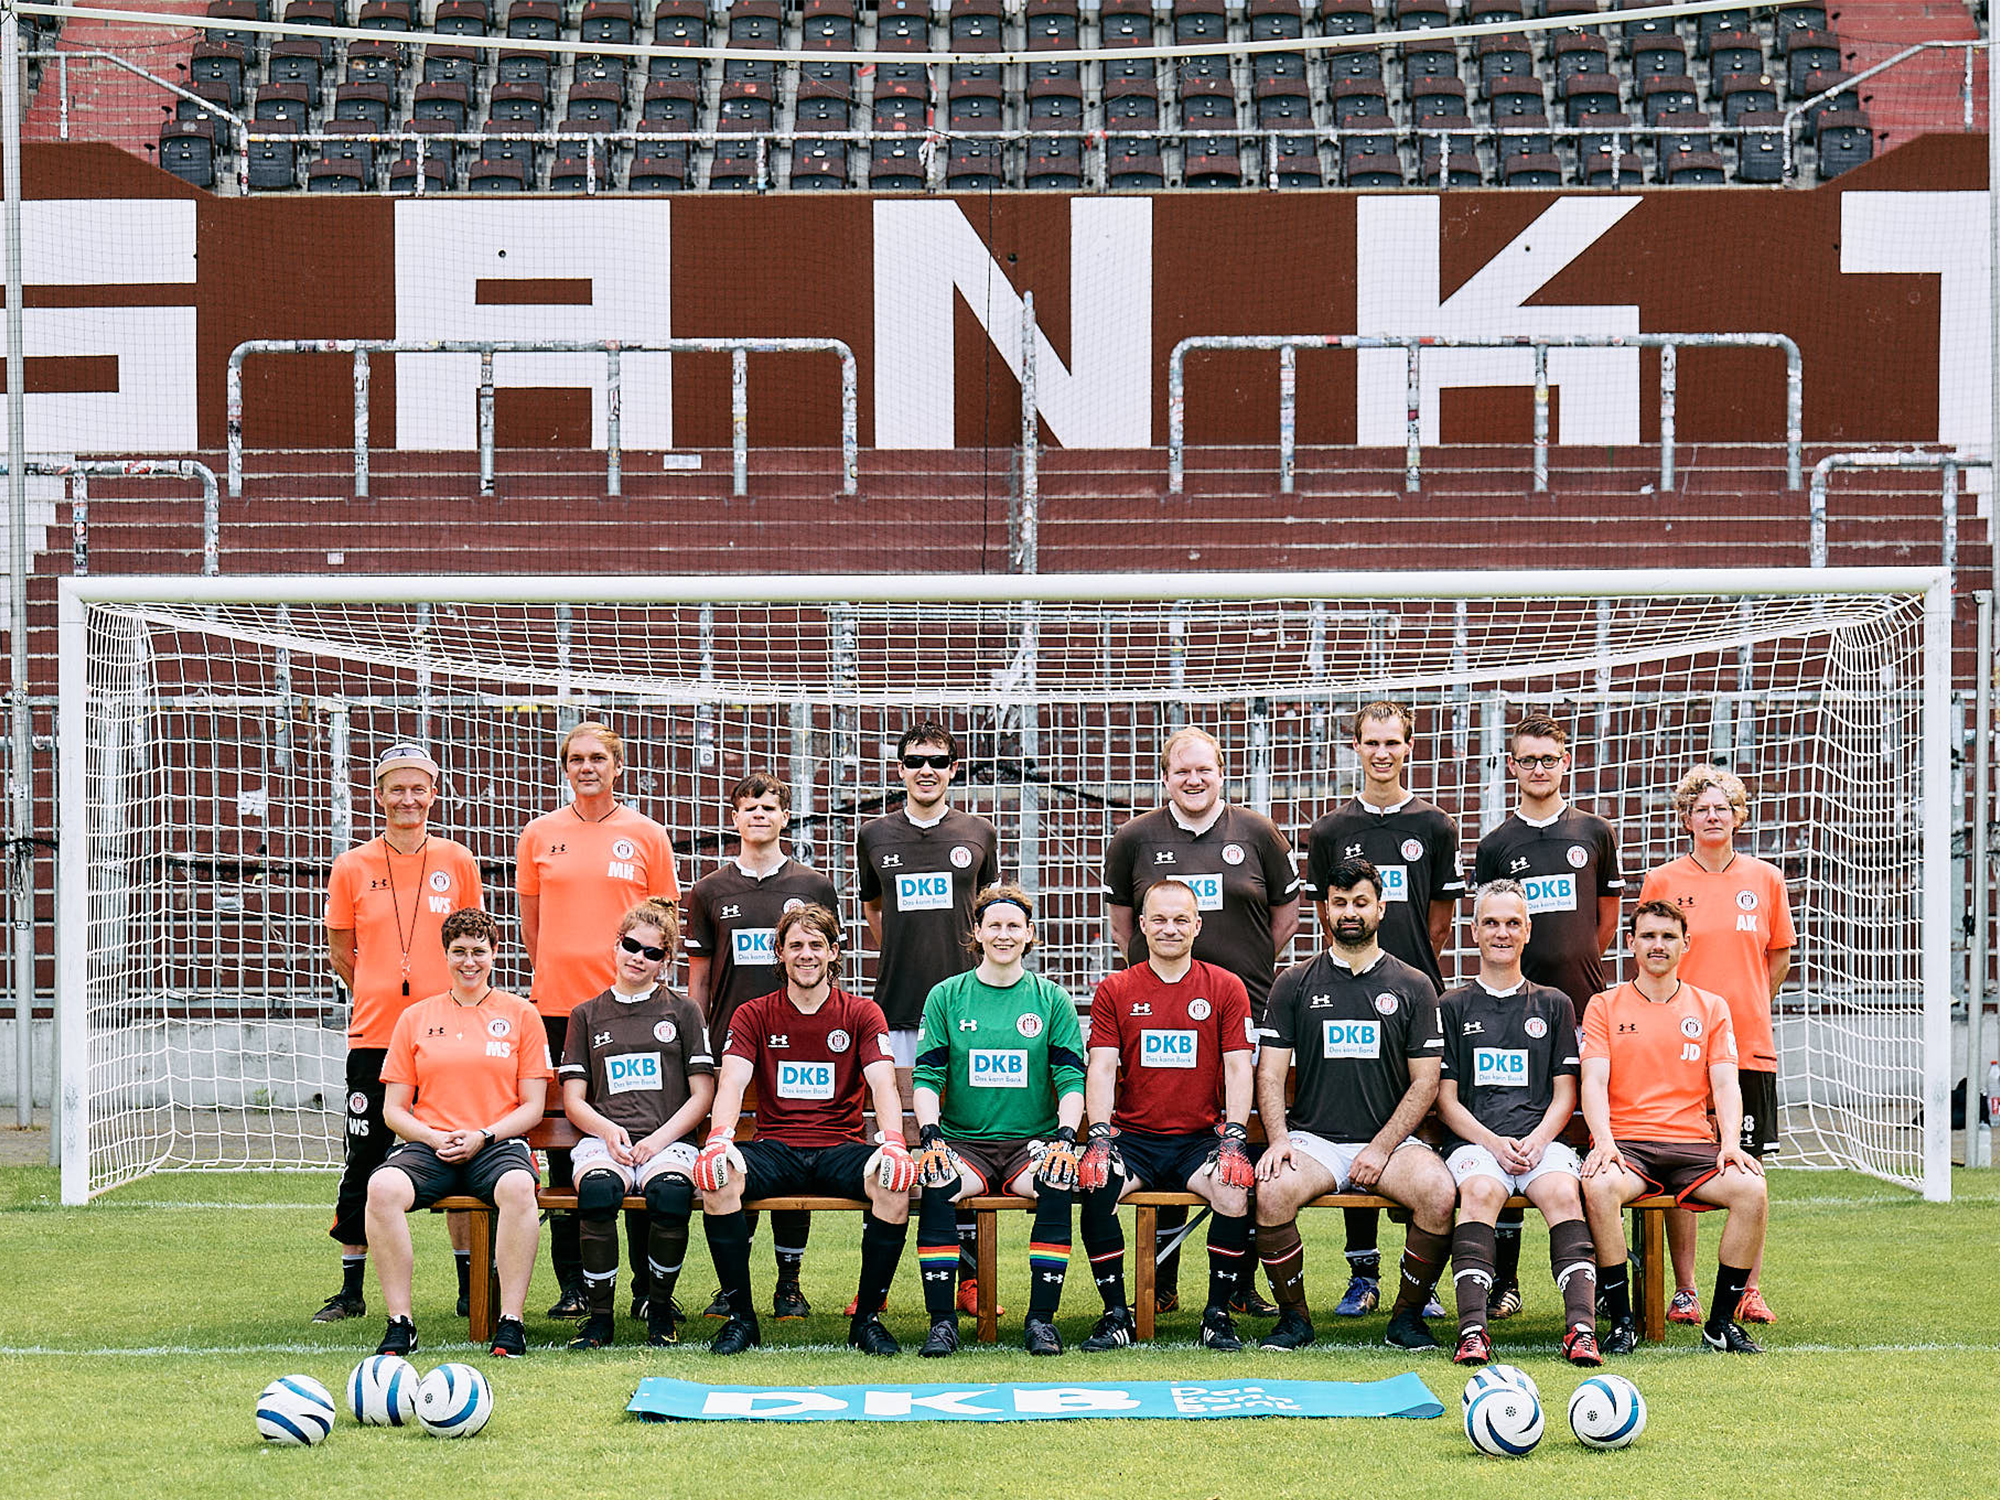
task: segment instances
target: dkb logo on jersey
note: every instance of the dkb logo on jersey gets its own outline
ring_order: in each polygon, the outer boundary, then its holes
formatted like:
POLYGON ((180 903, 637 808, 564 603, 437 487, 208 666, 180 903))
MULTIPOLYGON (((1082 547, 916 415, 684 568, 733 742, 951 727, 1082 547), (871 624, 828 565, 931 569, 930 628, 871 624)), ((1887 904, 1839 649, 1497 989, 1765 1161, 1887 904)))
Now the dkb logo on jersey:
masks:
POLYGON ((1142 1030, 1140 1034, 1141 1046, 1140 1062, 1142 1066, 1160 1068, 1192 1069, 1196 1067, 1198 1058, 1197 1033, 1183 1030, 1142 1030))
POLYGON ((1186 874, 1177 877, 1197 895, 1198 910, 1205 911, 1221 910, 1224 903, 1222 876, 1218 874, 1186 874))
POLYGON ((1324 1059, 1373 1059, 1379 1057, 1379 1027, 1375 1020, 1327 1020, 1323 1026, 1322 1055, 1324 1059))
POLYGON ((831 1101, 834 1097, 834 1068, 830 1062, 802 1062, 782 1061, 778 1064, 776 1093, 781 1098, 805 1101, 831 1101))
POLYGON ((1526 895, 1529 912, 1533 914, 1555 911, 1575 911, 1575 877, 1568 873, 1525 878, 1522 882, 1526 895))
POLYGON ((896 878, 897 905, 899 911, 950 910, 952 906, 952 880, 948 874, 939 873, 899 874, 896 878))
POLYGON ((1386 864, 1377 867, 1383 886, 1383 902, 1407 902, 1409 898, 1407 867, 1403 865, 1386 864))
POLYGON ((732 934, 732 956, 736 965, 771 965, 775 963, 774 928, 741 928, 732 934))
POLYGON ((1525 1050, 1509 1049, 1477 1048, 1474 1052, 1474 1085, 1480 1087, 1526 1087, 1528 1083, 1527 1056, 1525 1050))
POLYGON ((637 1091, 658 1091, 662 1086, 662 1063, 660 1054, 650 1052, 607 1057, 604 1061, 608 1093, 615 1095, 637 1091))
POLYGON ((1028 1087, 1027 1072, 1027 1052, 1020 1049, 971 1049, 968 1053, 969 1082, 974 1087, 1024 1089, 1028 1087))

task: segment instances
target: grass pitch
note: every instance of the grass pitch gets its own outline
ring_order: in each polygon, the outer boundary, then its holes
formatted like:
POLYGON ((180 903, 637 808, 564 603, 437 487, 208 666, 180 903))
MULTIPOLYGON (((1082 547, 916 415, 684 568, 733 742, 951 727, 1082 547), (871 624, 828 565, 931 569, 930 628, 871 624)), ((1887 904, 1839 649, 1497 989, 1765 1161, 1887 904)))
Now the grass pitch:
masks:
MULTIPOLYGON (((10 1272, 0 1314, 0 1494, 28 1496, 457 1495, 780 1496, 1117 1496, 1124 1500, 1188 1496, 1717 1496, 1951 1496, 1989 1493, 2000 1391, 1992 1246, 2000 1239, 2000 1174, 1959 1172, 1946 1207, 1854 1175, 1777 1173, 1766 1293, 1780 1317, 1761 1360, 1705 1355, 1690 1329, 1613 1366, 1639 1383, 1651 1407, 1646 1435, 1624 1453, 1589 1453, 1569 1435, 1563 1409, 1580 1376, 1556 1357, 1560 1305, 1547 1273, 1546 1237, 1531 1214, 1524 1260, 1525 1313, 1496 1327, 1499 1357, 1526 1368, 1542 1388, 1549 1430, 1530 1458, 1502 1462, 1474 1454, 1457 1420, 1462 1380, 1442 1354, 1418 1361, 1379 1345, 1384 1314, 1347 1324, 1329 1311, 1344 1282, 1339 1214, 1307 1214, 1308 1277, 1321 1343, 1296 1355, 1213 1356, 1193 1347, 1194 1311, 1165 1317, 1155 1346, 1034 1361, 1017 1347, 1025 1276, 1025 1216, 1004 1216, 1002 1344, 931 1363, 913 1356, 924 1325, 911 1251, 899 1275, 886 1322, 913 1350, 897 1361, 869 1361, 840 1347, 856 1265, 857 1219, 826 1215, 816 1224, 804 1282, 817 1312, 805 1324, 764 1322, 765 1348, 726 1363, 707 1355, 702 1318, 675 1351, 640 1348, 641 1329, 620 1317, 621 1347, 585 1355, 561 1349, 570 1328, 536 1316, 554 1297, 545 1261, 530 1298, 530 1359, 506 1363, 466 1346, 441 1219, 419 1216, 416 1316, 423 1341, 417 1366, 469 1358, 493 1381, 497 1412, 485 1433, 466 1443, 342 1422, 318 1450, 271 1450, 253 1435, 253 1396, 277 1374, 310 1373, 336 1392, 381 1332, 376 1286, 366 1321, 315 1327, 307 1320, 338 1281, 338 1255, 326 1237, 331 1175, 206 1174, 153 1177, 79 1210, 58 1208, 51 1170, 0 1168, 0 1261, 10 1272), (621 1409, 644 1375, 768 1385, 1215 1378, 1378 1379, 1414 1367, 1448 1408, 1441 1420, 1080 1421, 1056 1424, 648 1424, 621 1409)), ((1079 1252, 1059 1325, 1073 1347, 1098 1311, 1079 1252)), ((697 1225, 679 1300, 697 1314, 714 1286, 697 1225)), ((1197 1246, 1181 1272, 1185 1300, 1198 1309, 1206 1262, 1197 1246)), ((772 1280, 768 1228, 761 1226, 754 1260, 761 1301, 772 1280)), ((1714 1226, 1703 1236, 1703 1299, 1713 1272, 1714 1226)))

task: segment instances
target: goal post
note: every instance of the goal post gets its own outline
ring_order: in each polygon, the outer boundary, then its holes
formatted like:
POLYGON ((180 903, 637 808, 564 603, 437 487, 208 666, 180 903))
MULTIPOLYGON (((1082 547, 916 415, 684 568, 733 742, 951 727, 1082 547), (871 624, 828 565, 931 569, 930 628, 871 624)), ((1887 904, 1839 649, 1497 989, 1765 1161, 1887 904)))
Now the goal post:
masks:
MULTIPOLYGON (((1779 1007, 1782 1163, 1858 1170, 1949 1197, 1950 575, 1898 568, 1479 573, 768 577, 89 577, 60 583, 58 1018, 63 1200, 72 1204, 157 1169, 331 1167, 340 1157, 346 1008, 325 958, 324 891, 333 856, 380 831, 366 768, 391 740, 422 738, 445 767, 433 828, 472 847, 492 910, 512 924, 514 838, 566 794, 554 757, 561 731, 586 717, 605 717, 629 743, 621 794, 673 834, 684 888, 726 858, 725 792, 748 770, 768 770, 794 790, 790 848, 834 877, 850 936, 847 981, 866 991, 871 967, 851 868, 855 829, 900 803, 887 752, 909 722, 943 721, 965 744, 955 802, 996 822, 1003 870, 1039 892, 1042 946, 1035 962, 1082 1001, 1115 962, 1099 891, 1103 842, 1125 817, 1159 803, 1158 743, 1180 725, 1207 727, 1225 746, 1231 798, 1270 814, 1300 850, 1312 821, 1357 789, 1347 716, 1379 697, 1408 703, 1418 723, 1409 781, 1458 820, 1464 856, 1510 809, 1505 729, 1529 708, 1548 708, 1572 728, 1572 799, 1620 829, 1628 887, 1686 846, 1671 809, 1672 785, 1697 762, 1735 769, 1753 791, 1744 845, 1785 869, 1801 939, 1779 1007)), ((1445 974, 1469 975, 1477 960, 1461 923, 1445 974)), ((508 942, 498 978, 524 987, 526 958, 508 942)), ((1318 942, 1309 916, 1294 956, 1318 942)))

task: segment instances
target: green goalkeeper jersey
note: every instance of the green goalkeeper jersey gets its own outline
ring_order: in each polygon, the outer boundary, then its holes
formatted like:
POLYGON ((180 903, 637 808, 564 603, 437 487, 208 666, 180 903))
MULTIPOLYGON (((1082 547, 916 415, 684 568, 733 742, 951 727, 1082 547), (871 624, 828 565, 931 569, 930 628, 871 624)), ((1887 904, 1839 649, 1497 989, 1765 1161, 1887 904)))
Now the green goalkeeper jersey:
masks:
POLYGON ((941 1095, 941 1127, 946 1137, 970 1141, 1004 1141, 1047 1136, 1057 1128, 1057 1101, 1065 1096, 1084 1092, 1084 1043, 1074 1003, 1061 986, 1030 972, 1010 987, 998 988, 983 983, 972 970, 944 980, 930 989, 924 1008, 912 1081, 941 1095))

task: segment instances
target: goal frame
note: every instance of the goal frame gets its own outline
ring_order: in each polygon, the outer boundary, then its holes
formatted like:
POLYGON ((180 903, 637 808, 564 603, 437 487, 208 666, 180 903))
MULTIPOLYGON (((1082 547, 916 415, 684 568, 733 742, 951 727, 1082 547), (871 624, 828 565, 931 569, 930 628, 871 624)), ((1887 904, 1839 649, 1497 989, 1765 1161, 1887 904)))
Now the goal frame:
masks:
POLYGON ((1505 599, 1898 593, 1923 597, 1920 797, 1921 925, 1920 955, 1923 1134, 1921 1193, 1929 1201, 1950 1197, 1950 848, 1951 836, 1950 677, 1952 578, 1944 568, 1848 568, 1455 572, 1171 573, 1023 575, 746 575, 646 576, 526 575, 504 578, 416 576, 142 575, 66 578, 58 581, 59 748, 56 989, 62 1202, 88 1201, 88 865, 86 620, 89 605, 175 600, 194 605, 411 603, 490 604, 498 591, 512 604, 672 605, 698 600, 722 604, 1127 602, 1192 598, 1223 602, 1283 598, 1337 602, 1389 597, 1505 599))

